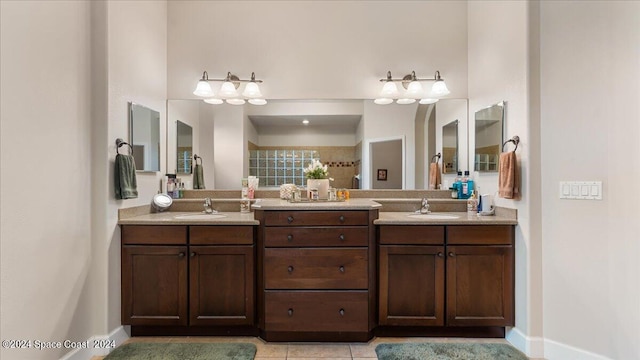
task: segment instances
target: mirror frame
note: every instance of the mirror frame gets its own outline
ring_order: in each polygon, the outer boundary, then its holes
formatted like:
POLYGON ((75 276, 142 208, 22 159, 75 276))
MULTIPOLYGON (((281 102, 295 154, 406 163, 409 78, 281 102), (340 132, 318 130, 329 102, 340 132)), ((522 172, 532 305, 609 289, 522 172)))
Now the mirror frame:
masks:
MULTIPOLYGON (((134 112, 136 108, 144 109, 150 112, 150 121, 154 120, 151 116, 156 115, 155 119, 157 123, 157 135, 156 133, 157 142, 155 142, 157 149, 157 155, 155 160, 152 160, 153 168, 145 168, 144 161, 140 161, 137 158, 136 164, 143 164, 141 169, 136 169, 136 172, 144 172, 153 173, 161 171, 161 137, 160 112, 145 106, 132 102, 128 102, 129 112, 129 143, 131 144, 132 150, 131 154, 136 158, 135 155, 137 153, 136 146, 135 140, 134 129, 134 120, 135 122, 134 112)), ((150 134, 151 138, 155 134, 150 134)))

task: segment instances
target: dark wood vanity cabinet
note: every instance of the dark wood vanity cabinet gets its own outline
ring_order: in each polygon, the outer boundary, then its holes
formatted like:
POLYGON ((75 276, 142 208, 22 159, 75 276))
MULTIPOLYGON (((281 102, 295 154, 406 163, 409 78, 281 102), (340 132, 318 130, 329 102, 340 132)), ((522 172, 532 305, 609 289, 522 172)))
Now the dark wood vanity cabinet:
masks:
POLYGON ((122 323, 126 325, 143 326, 208 326, 253 325, 255 317, 255 286, 253 226, 178 226, 124 225, 122 229, 122 323))
POLYGON ((377 210, 337 210, 313 211, 265 210, 256 212, 256 217, 261 223, 258 239, 258 300, 259 326, 265 339, 269 341, 312 340, 333 341, 340 340, 367 341, 375 324, 375 234, 373 220, 377 218, 377 210))
POLYGON ((398 326, 514 326, 514 228, 509 225, 484 225, 480 226, 466 225, 416 225, 394 226, 379 226, 379 280, 380 286, 379 325, 398 326))

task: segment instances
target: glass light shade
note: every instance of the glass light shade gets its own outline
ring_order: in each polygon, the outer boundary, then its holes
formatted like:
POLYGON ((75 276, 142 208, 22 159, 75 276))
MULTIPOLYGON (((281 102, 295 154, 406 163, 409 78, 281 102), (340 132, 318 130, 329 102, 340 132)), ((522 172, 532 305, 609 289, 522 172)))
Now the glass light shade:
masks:
POLYGON ((381 92, 381 96, 383 97, 390 98, 396 97, 400 94, 399 93, 397 86, 394 81, 386 81, 384 85, 381 92))
POLYGON ((393 101, 392 99, 388 98, 379 98, 374 100, 374 103, 380 105, 387 105, 392 103, 393 101))
POLYGON ((235 105, 241 105, 245 104, 245 100, 243 99, 232 98, 230 99, 226 99, 226 101, 228 104, 235 105))
POLYGON ((447 87, 444 81, 445 80, 437 80, 433 85, 431 90, 431 94, 435 96, 441 96, 448 95, 450 92, 447 87))
POLYGON ((417 99, 421 98, 423 94, 423 88, 421 83, 417 81, 411 81, 408 86, 406 94, 407 97, 417 99))
POLYGON ((199 80, 196 88, 193 92, 194 95, 204 97, 210 97, 214 96, 214 93, 210 85, 207 81, 201 80, 199 80))
POLYGON ((255 82, 248 82, 242 94, 244 97, 251 98, 257 98, 262 97, 258 84, 255 82))
POLYGON ((263 105, 267 104, 267 101, 264 99, 249 99, 248 102, 253 105, 263 105))
POLYGON ((403 98, 396 100, 397 104, 405 105, 412 104, 416 102, 416 99, 403 98))
POLYGON ((208 99, 204 99, 204 102, 210 104, 214 105, 218 105, 223 103, 223 100, 215 98, 210 98, 208 99))
POLYGON ((234 84, 231 82, 227 81, 222 84, 218 95, 224 98, 229 98, 236 97, 239 95, 236 89, 234 84))
POLYGON ((419 104, 431 104, 435 103, 439 101, 439 99, 429 98, 424 98, 419 101, 419 104))

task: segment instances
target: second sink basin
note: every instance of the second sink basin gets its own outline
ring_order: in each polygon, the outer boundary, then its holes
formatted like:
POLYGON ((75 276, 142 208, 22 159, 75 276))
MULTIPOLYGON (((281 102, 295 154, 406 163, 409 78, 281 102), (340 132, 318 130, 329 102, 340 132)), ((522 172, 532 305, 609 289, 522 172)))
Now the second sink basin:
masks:
POLYGON ((217 214, 181 214, 183 215, 178 215, 174 216, 174 219, 193 220, 212 220, 216 219, 225 218, 226 216, 227 215, 217 214))
POLYGON ((457 219, 460 217, 456 215, 442 214, 437 214, 431 213, 427 214, 423 214, 415 213, 417 214, 412 214, 406 215, 411 218, 425 219, 442 220, 453 219, 457 219))

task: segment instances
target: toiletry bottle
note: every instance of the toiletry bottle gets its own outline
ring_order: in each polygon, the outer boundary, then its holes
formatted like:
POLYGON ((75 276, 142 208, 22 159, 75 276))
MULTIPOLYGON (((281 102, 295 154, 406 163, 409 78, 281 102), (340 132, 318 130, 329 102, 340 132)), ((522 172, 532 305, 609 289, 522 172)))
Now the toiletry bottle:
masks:
POLYGON ((240 208, 240 212, 242 213, 246 213, 250 212, 250 202, 248 194, 249 189, 248 186, 248 179, 244 178, 243 178, 241 183, 242 183, 241 197, 240 208))
POLYGON ((475 193, 472 189, 471 192, 469 199, 467 201, 467 208, 468 214, 477 215, 477 200, 475 197, 475 193))
POLYGON ((179 194, 179 198, 184 198, 184 183, 182 182, 180 183, 179 194))
POLYGON ((463 198, 462 193, 462 171, 458 171, 453 186, 456 190, 458 194, 457 198, 460 199, 462 199, 463 198))
POLYGON ((480 191, 480 187, 478 186, 474 193, 476 197, 478 202, 477 205, 477 213, 480 213, 482 208, 482 197, 480 191))

